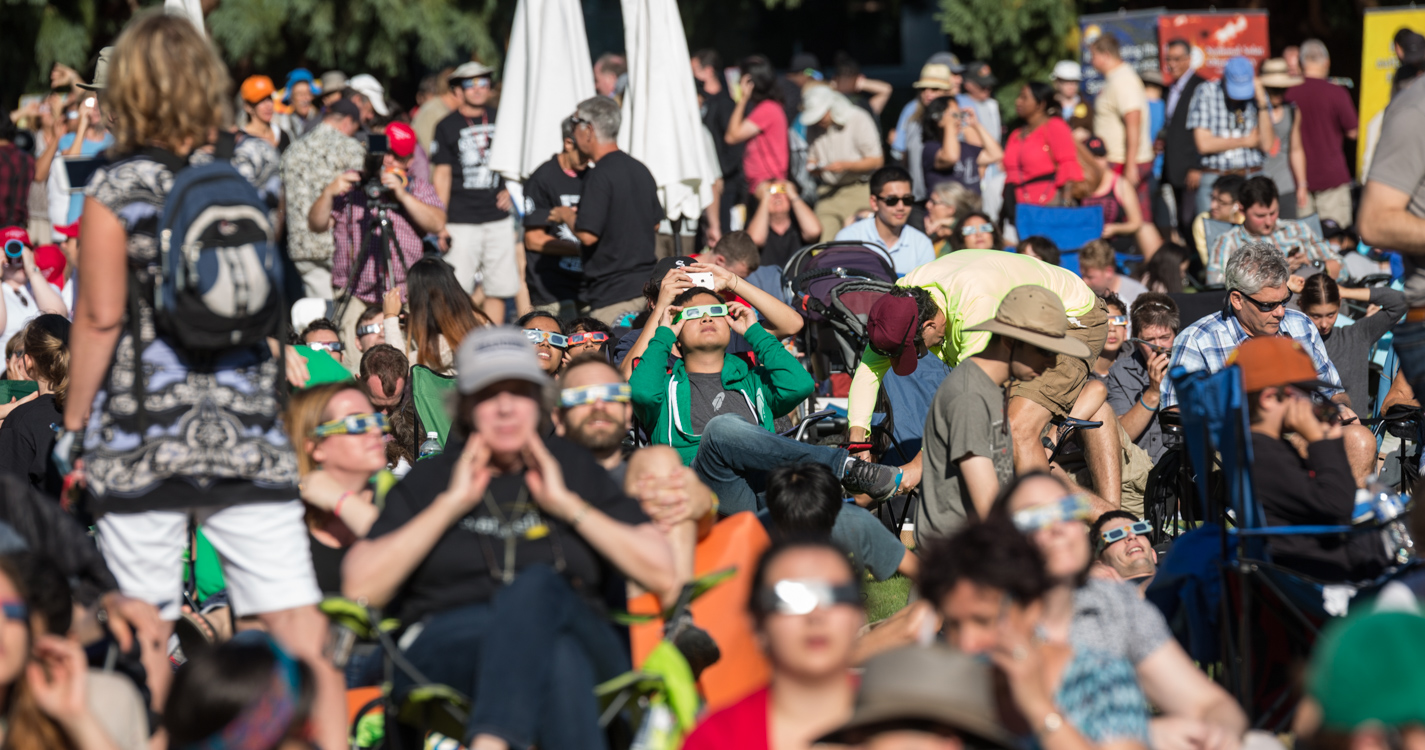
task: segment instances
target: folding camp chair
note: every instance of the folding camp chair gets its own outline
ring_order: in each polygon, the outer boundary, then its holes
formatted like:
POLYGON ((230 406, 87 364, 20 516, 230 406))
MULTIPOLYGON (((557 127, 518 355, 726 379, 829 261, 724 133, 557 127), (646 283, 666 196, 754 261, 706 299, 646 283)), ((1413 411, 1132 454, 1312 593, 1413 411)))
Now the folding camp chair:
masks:
POLYGON ((425 441, 427 432, 437 432, 437 440, 444 449, 452 421, 452 401, 456 388, 455 377, 440 375, 422 365, 413 365, 411 371, 411 391, 417 417, 417 427, 411 454, 419 457, 419 445, 425 441))
POLYGON ((1053 241, 1061 250, 1060 266, 1075 273, 1079 271, 1077 251, 1091 241, 1102 237, 1104 223, 1102 206, 1074 207, 1053 207, 1029 205, 1016 206, 1016 228, 1019 237, 1044 236, 1053 241))

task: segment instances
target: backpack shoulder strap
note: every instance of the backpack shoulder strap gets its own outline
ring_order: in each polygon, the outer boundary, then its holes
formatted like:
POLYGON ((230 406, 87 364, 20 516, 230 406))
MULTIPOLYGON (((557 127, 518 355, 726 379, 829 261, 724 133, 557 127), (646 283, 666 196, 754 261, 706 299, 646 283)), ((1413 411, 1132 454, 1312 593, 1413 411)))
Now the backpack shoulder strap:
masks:
POLYGON ((223 130, 219 130, 216 138, 214 155, 217 160, 224 161, 231 161, 235 153, 237 142, 237 138, 235 133, 223 130))

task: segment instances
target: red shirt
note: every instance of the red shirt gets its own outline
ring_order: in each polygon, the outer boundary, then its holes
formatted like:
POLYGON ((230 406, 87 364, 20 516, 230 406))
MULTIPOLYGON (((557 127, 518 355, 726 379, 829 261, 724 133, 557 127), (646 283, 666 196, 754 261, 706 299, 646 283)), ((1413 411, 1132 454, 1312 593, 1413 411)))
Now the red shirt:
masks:
POLYGON ((1044 205, 1050 202, 1059 188, 1072 181, 1082 181, 1084 176, 1077 159, 1076 147, 1070 127, 1060 117, 1051 117, 1026 137, 1024 128, 1017 129, 1011 133, 1004 147, 1004 163, 1007 183, 1021 185, 1016 191, 1016 203, 1029 205, 1044 205))
POLYGON ((743 160, 743 167, 748 189, 753 190, 763 181, 771 179, 786 179, 788 175, 789 158, 788 125, 786 115, 782 106, 773 101, 763 100, 752 111, 746 118, 758 127, 760 132, 747 142, 743 160))
POLYGON ((733 747, 739 750, 770 750, 769 733, 769 688, 763 687, 738 702, 708 716, 697 726, 684 742, 681 750, 726 750, 733 747))
POLYGON ((1285 101, 1296 104, 1300 111, 1301 133, 1307 164, 1307 186, 1309 191, 1317 192, 1337 187, 1351 181, 1344 151, 1344 140, 1348 131, 1358 129, 1358 117, 1348 92, 1342 87, 1321 79, 1306 78, 1303 84, 1286 90, 1285 101))

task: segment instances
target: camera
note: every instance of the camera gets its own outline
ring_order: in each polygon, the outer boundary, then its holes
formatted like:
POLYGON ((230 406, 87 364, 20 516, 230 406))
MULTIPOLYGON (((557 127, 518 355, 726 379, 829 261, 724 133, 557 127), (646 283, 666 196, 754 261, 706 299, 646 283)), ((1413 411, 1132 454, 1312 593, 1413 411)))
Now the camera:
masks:
POLYGON ((389 147, 387 139, 384 135, 368 134, 366 138, 367 154, 364 159, 361 175, 362 190, 369 199, 389 201, 394 200, 390 190, 384 187, 381 182, 385 154, 389 153, 389 147))

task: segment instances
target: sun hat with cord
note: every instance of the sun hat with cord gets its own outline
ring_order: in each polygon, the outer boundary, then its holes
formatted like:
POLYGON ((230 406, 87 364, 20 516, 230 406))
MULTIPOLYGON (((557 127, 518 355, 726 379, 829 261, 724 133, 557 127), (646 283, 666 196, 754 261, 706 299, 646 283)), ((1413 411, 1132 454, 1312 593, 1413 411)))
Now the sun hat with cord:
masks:
POLYGON ((989 332, 1030 344, 1049 351, 1086 360, 1092 352, 1086 343, 1068 336, 1068 317, 1062 301, 1055 293, 1044 287, 1035 285, 1022 285, 1011 290, 1000 302, 995 317, 965 330, 989 332))
POLYGON ((818 739, 818 743, 853 745, 865 742, 879 733, 907 729, 935 734, 963 737, 969 747, 1010 749, 1018 747, 1013 737, 999 722, 989 666, 966 654, 941 645, 904 647, 875 656, 867 662, 858 690, 853 715, 845 724, 818 739))
POLYGON ((1329 729, 1349 732, 1367 723, 1397 728, 1404 725, 1425 725, 1425 622, 1425 618, 1417 608, 1405 611, 1377 611, 1351 616, 1328 625, 1316 645, 1307 676, 1307 693, 1319 704, 1322 725, 1329 729))
POLYGON ((952 71, 948 65, 940 63, 927 63, 922 67, 919 79, 912 84, 912 88, 921 89, 952 90, 953 86, 951 75, 952 71))

